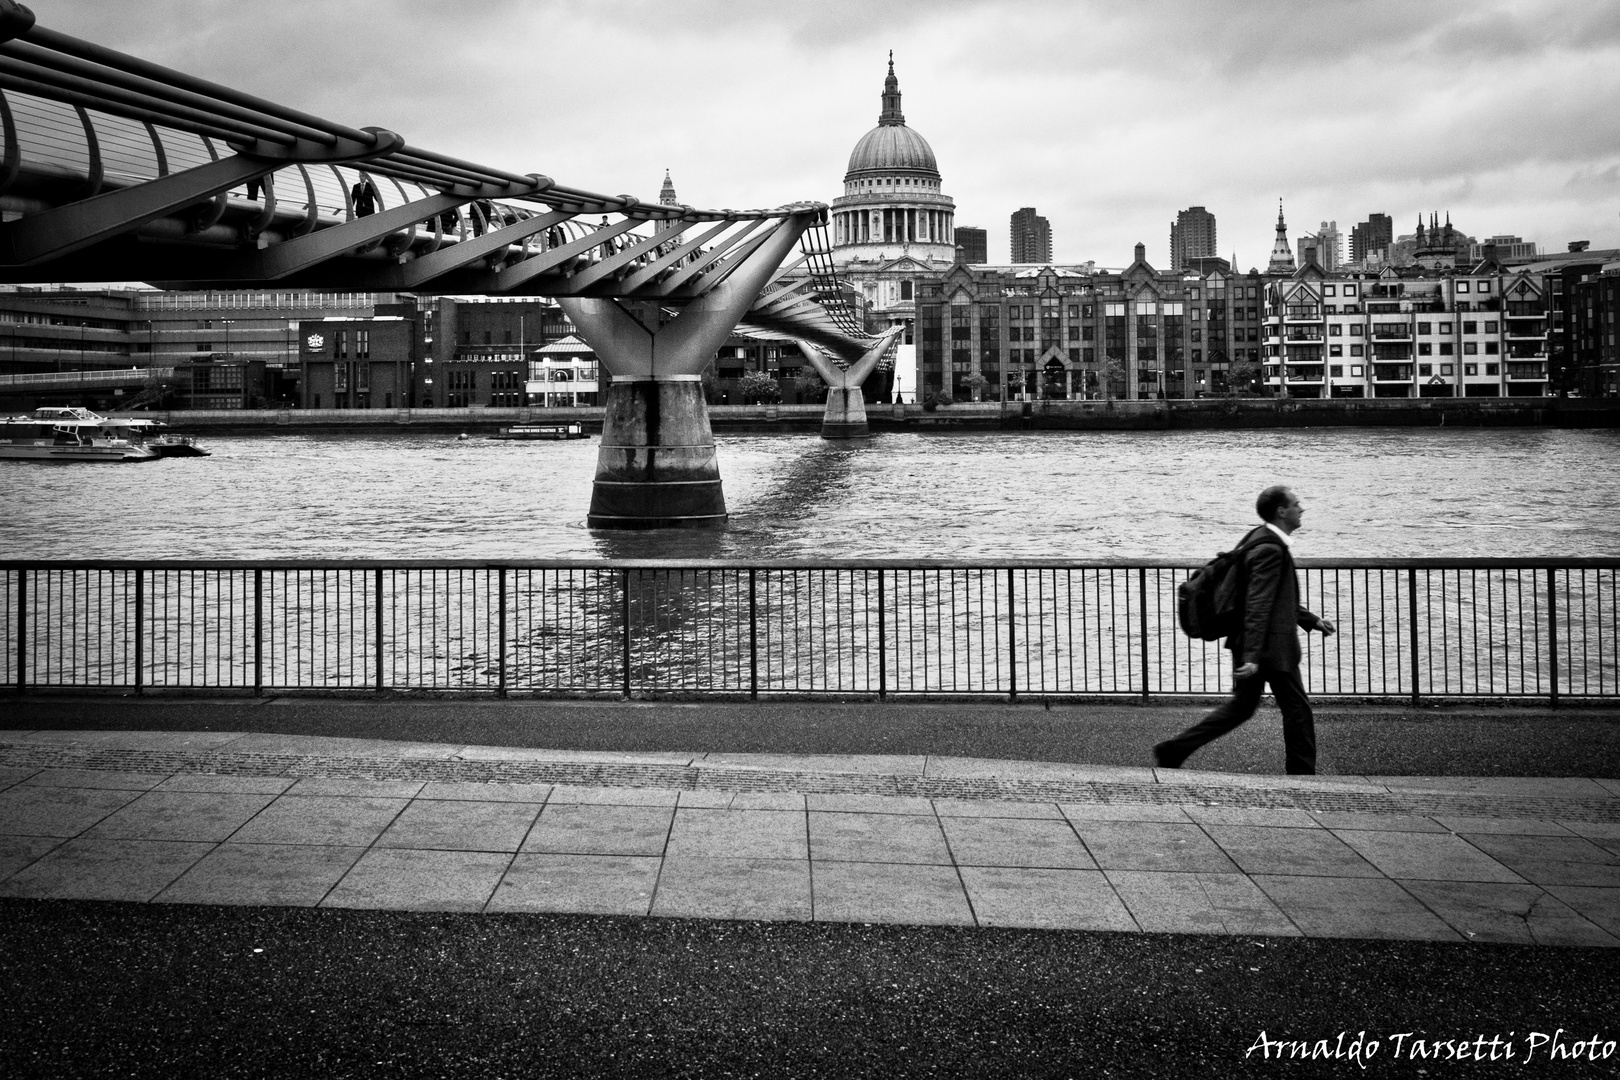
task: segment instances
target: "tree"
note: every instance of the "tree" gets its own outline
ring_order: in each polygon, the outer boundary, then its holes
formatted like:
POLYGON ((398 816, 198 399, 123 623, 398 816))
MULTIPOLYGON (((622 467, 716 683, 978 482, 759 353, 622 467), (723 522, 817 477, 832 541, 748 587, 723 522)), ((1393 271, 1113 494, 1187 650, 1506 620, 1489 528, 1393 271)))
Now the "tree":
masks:
POLYGON ((782 401, 779 383, 763 372, 750 372, 742 377, 736 385, 744 404, 774 404, 782 401))
POLYGON ((828 388, 824 381, 814 371, 795 377, 793 385, 800 398, 809 402, 822 402, 826 400, 828 388))
POLYGON ((1101 362, 1099 368, 1099 380, 1102 385, 1105 399, 1113 400, 1115 383, 1123 384, 1126 374, 1124 361, 1116 357, 1105 357, 1101 362))
POLYGON ((1246 360, 1236 360, 1230 364, 1227 372, 1228 384, 1232 389, 1251 389, 1253 381, 1260 373, 1260 366, 1252 361, 1246 360))
POLYGON ((971 392, 973 402, 982 400, 982 391, 990 385, 990 380, 981 374, 973 373, 958 380, 959 386, 971 392))

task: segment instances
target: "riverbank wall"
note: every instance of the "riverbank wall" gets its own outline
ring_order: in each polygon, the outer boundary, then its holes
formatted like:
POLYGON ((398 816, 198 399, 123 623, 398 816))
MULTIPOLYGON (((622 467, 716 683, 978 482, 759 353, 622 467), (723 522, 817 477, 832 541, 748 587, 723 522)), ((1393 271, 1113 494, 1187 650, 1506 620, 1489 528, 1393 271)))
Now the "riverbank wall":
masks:
MULTIPOLYGON (((1338 427, 1505 427, 1620 428, 1620 399, 1509 398, 1355 399, 1211 399, 1130 401, 1058 401, 954 404, 929 411, 914 405, 868 404, 868 421, 872 431, 1143 430, 1199 430, 1338 427)), ((520 408, 491 408, 362 410, 197 410, 138 414, 189 432, 237 431, 250 432, 429 430, 487 436, 510 424, 580 423, 591 435, 601 432, 602 408, 520 408)), ((819 432, 825 408, 818 405, 711 405, 710 421, 716 432, 819 432)))

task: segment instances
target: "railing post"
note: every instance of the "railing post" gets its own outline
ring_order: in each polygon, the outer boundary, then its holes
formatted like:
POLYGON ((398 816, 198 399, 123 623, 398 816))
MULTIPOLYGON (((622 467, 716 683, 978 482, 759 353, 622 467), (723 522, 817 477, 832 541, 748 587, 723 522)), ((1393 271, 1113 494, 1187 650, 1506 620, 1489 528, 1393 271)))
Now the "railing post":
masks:
POLYGON ((1145 704, 1149 699, 1149 654, 1147 604, 1147 587, 1146 583, 1147 567, 1139 567, 1139 629, 1141 640, 1141 658, 1142 699, 1145 704))
POLYGON ((144 570, 138 567, 135 571, 134 592, 134 692, 137 696, 142 693, 144 684, 144 570))
POLYGON ((630 572, 627 567, 621 572, 622 588, 621 608, 622 630, 621 646, 623 652, 622 675, 622 693, 627 700, 631 694, 631 671, 630 592, 630 572))
POLYGON ((882 568, 877 569, 878 596, 878 629, 879 697, 880 701, 886 700, 886 613, 885 576, 882 568))
POLYGON ((262 568, 255 568, 254 573, 254 692, 256 696, 262 695, 263 689, 263 572, 262 568))
POLYGON ((1017 645, 1015 603, 1015 571, 1008 567, 1007 578, 1009 640, 1009 702, 1017 702, 1017 645))
POLYGON ((17 573, 17 627, 16 686, 19 696, 26 692, 27 662, 27 598, 26 594, 27 572, 25 568, 19 567, 17 573))
POLYGON ((507 666, 506 662, 507 644, 507 598, 506 594, 507 568, 503 566, 498 569, 498 587, 499 593, 498 612, 498 641, 497 645, 498 665, 498 696, 503 698, 507 696, 507 666))
POLYGON ((373 609, 374 645, 373 654, 374 676, 374 692, 380 695, 383 690, 384 656, 383 597, 383 568, 376 567, 373 576, 374 601, 373 609))
POLYGON ((1559 677, 1558 654, 1556 579, 1556 569, 1548 566, 1547 571, 1548 601, 1549 654, 1550 686, 1550 705, 1554 708, 1558 707, 1560 702, 1558 681, 1559 677))
MULTIPOLYGON (((1411 703, 1414 707, 1418 706, 1420 693, 1419 676, 1419 651, 1417 638, 1418 628, 1418 612, 1416 590, 1416 567, 1408 567, 1408 585, 1409 599, 1408 608, 1409 630, 1409 656, 1412 682, 1411 693, 1411 703)), ((1369 672, 1369 690, 1371 685, 1369 672)))
POLYGON ((749 592, 750 669, 750 699, 758 699, 757 627, 756 568, 750 567, 748 572, 749 592))

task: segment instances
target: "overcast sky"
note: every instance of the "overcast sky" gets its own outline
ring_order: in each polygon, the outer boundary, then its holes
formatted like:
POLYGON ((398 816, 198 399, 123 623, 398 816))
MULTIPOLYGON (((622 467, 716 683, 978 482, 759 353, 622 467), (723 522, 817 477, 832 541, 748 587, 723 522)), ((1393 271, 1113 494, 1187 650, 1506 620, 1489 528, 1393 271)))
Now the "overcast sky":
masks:
POLYGON ((415 145, 599 191, 655 199, 666 167, 683 202, 705 207, 754 207, 837 197, 851 147, 876 121, 888 49, 894 50, 907 122, 933 145, 959 224, 987 227, 992 261, 1007 258, 1009 214, 1031 204, 1051 220, 1057 260, 1124 265, 1139 240, 1154 264, 1167 265, 1169 224, 1178 209, 1201 203, 1217 216, 1221 254, 1264 267, 1281 196, 1293 237, 1332 218, 1345 234, 1372 211, 1388 212, 1409 233, 1419 212, 1439 211, 1472 235, 1517 234, 1558 252, 1573 238, 1620 248, 1620 4, 1601 0, 1474 0, 1470 2, 1087 3, 956 0, 825 0, 821 2, 460 0, 28 0, 41 24, 348 123, 393 128, 415 145))

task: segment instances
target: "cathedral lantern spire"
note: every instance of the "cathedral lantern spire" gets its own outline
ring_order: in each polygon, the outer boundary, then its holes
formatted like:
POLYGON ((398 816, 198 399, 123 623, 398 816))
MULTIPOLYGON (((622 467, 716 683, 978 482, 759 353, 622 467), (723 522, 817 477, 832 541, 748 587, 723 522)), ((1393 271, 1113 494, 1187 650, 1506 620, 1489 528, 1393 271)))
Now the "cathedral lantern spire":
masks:
POLYGON ((660 205, 679 205, 676 193, 669 170, 667 170, 660 190, 659 201, 660 205))
POLYGON ((901 108, 901 93, 898 86, 898 81, 894 72, 893 53, 890 49, 887 75, 882 96, 882 109, 879 119, 879 125, 904 125, 905 121, 901 108))
POLYGON ((1296 268, 1295 260, 1288 241, 1281 198, 1279 201, 1279 210, 1276 228, 1276 236, 1268 267, 1268 273, 1293 273, 1296 268))

